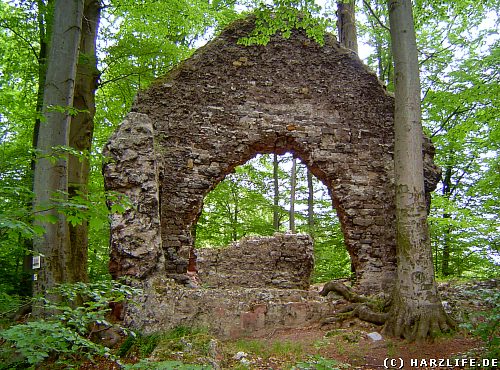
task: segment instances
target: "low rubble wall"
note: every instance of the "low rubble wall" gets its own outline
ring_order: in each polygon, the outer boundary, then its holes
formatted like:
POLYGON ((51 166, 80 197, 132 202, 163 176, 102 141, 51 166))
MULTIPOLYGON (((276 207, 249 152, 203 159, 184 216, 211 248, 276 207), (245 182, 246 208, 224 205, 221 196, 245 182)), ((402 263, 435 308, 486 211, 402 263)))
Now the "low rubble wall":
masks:
POLYGON ((334 311, 334 302, 321 296, 317 292, 294 289, 252 288, 214 289, 180 287, 177 283, 160 282, 155 285, 145 289, 143 294, 127 307, 124 322, 126 326, 146 334, 165 331, 180 326, 207 328, 214 334, 222 338, 236 338, 267 333, 277 329, 281 329, 301 327, 317 324, 324 318, 332 315, 334 311))
POLYGON ((270 237, 253 237, 245 238, 224 248, 205 248, 196 250, 196 266, 202 287, 219 288, 245 287, 252 288, 264 287, 286 289, 309 289, 310 280, 314 265, 313 241, 310 236, 305 234, 277 234, 270 237))

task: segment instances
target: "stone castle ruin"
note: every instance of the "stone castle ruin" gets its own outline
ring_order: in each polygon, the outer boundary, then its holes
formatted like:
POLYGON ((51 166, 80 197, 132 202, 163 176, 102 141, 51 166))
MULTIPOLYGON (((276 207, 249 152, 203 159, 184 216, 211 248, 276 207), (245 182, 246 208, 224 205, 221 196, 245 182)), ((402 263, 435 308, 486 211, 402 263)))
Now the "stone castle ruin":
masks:
MULTIPOLYGON (((243 241, 231 252, 195 252, 193 235, 205 196, 237 166, 243 164, 259 153, 291 153, 302 160, 313 174, 328 188, 343 231, 345 243, 355 270, 357 290, 373 293, 386 291, 393 285, 395 274, 395 217, 393 171, 393 100, 376 78, 352 52, 340 46, 332 36, 327 36, 323 47, 308 39, 303 31, 294 31, 288 41, 277 36, 266 46, 241 46, 237 41, 253 29, 252 19, 245 19, 230 25, 223 33, 146 90, 139 93, 130 113, 106 146, 105 153, 111 160, 104 168, 105 187, 127 195, 134 205, 133 209, 112 216, 110 272, 115 278, 126 276, 138 279, 148 291, 127 314, 129 324, 150 332, 179 324, 202 324, 206 322, 223 334, 236 336, 249 330, 262 329, 276 319, 284 326, 313 322, 329 310, 328 303, 307 289, 307 266, 312 265, 312 243, 308 237, 288 234, 268 238, 243 241), (254 255, 268 256, 252 262, 252 268, 242 267, 250 259, 245 257, 253 248, 269 252, 254 255), (202 288, 190 287, 193 274, 198 270, 202 288), (256 284, 247 284, 233 277, 243 275, 256 284), (288 258, 302 263, 281 263, 288 258), (252 271, 262 271, 258 280, 252 271)), ((427 193, 434 189, 441 173, 432 162, 433 150, 429 140, 425 140, 424 156, 427 193)))

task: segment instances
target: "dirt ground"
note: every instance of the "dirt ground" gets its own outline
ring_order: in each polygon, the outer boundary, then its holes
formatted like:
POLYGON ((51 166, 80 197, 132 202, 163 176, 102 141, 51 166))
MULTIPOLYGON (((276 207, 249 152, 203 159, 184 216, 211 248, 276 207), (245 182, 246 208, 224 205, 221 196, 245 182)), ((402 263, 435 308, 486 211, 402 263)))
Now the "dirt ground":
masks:
MULTIPOLYGON (((463 357, 470 357, 469 352, 480 349, 482 344, 478 339, 465 336, 461 333, 436 339, 432 342, 414 343, 409 343, 403 340, 390 339, 384 338, 378 342, 368 338, 366 328, 359 330, 354 324, 352 328, 344 329, 307 328, 276 332, 269 338, 260 338, 270 344, 276 341, 285 342, 301 343, 306 353, 320 356, 326 359, 333 359, 350 365, 349 369, 372 369, 399 368, 410 369, 414 368, 423 369, 453 369, 462 368, 466 366, 447 366, 445 361, 441 361, 444 366, 424 366, 430 364, 430 359, 447 360, 453 365, 457 360, 463 357), (416 360, 418 366, 412 366, 412 359, 414 365, 416 360)), ((274 359, 274 361, 266 361, 258 362, 248 368, 257 369, 284 369, 287 365, 274 359)))
MULTIPOLYGON (((482 345, 479 340, 460 333, 436 339, 432 342, 414 343, 407 343, 407 341, 384 338, 378 341, 374 341, 367 337, 366 327, 361 331, 355 325, 348 329, 333 329, 314 327, 297 329, 281 330, 262 337, 247 338, 244 340, 262 344, 264 348, 272 348, 276 343, 293 344, 292 352, 300 348, 300 353, 274 353, 268 356, 248 351, 245 357, 245 363, 234 358, 235 349, 231 350, 234 343, 228 342, 220 342, 218 346, 220 351, 217 356, 217 363, 220 369, 232 369, 269 370, 294 369, 294 364, 300 362, 299 358, 306 359, 318 358, 328 360, 335 360, 338 364, 334 366, 320 363, 314 367, 295 367, 295 369, 325 369, 343 368, 344 363, 346 369, 457 369, 469 367, 460 365, 461 358, 473 358, 471 353, 479 351, 482 345), (441 366, 432 366, 431 360, 441 361, 441 366)), ((80 369, 119 369, 120 367, 110 361, 103 359, 98 362, 81 364, 80 369)), ((311 359, 310 364, 315 363, 311 359)))

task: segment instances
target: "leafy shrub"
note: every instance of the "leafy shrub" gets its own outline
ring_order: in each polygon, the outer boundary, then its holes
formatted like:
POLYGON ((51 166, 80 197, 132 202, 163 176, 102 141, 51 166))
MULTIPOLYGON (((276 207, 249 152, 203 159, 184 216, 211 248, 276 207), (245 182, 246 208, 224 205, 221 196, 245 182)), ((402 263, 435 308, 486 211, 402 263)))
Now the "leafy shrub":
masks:
POLYGON ((74 359, 83 355, 90 359, 96 356, 112 357, 109 348, 93 342, 89 339, 96 327, 111 326, 106 317, 110 310, 108 302, 120 302, 137 292, 135 288, 112 281, 104 281, 90 284, 83 283, 65 284, 52 289, 49 293, 58 297, 57 301, 50 301, 44 298, 40 299, 42 305, 42 309, 53 314, 45 320, 39 320, 13 326, 0 332, 0 337, 11 343, 30 365, 37 365, 49 358, 53 358, 60 363, 68 359, 74 359), (84 303, 80 305, 75 305, 80 299, 84 303))
POLYGON ((20 307, 21 307, 24 302, 24 300, 20 297, 15 295, 11 295, 4 292, 3 293, 0 289, 0 318, 1 318, 8 314, 15 312, 20 307))
POLYGON ((482 312, 478 313, 472 316, 469 322, 462 324, 462 327, 470 331, 474 335, 480 338, 484 341, 486 348, 486 353, 482 354, 483 357, 491 359, 496 359, 500 357, 500 292, 497 291, 483 296, 484 303, 488 304, 492 308, 482 312))
POLYGON ((65 358, 69 356, 87 354, 90 358, 94 355, 110 356, 109 349, 94 343, 60 322, 39 320, 13 326, 0 334, 5 339, 13 343, 22 356, 24 356, 30 365, 35 365, 39 364, 52 355, 57 355, 65 358))
POLYGON ((109 302, 121 302, 133 295, 138 293, 138 290, 127 285, 114 281, 101 281, 93 283, 85 283, 81 282, 70 284, 63 284, 56 287, 49 292, 59 297, 60 301, 51 301, 44 298, 40 298, 43 304, 42 308, 50 312, 55 312, 54 319, 64 322, 66 326, 68 326, 82 335, 88 335, 94 325, 100 325, 111 326, 106 317, 111 310, 109 306, 109 302), (79 301, 83 301, 82 305, 75 305, 79 301))

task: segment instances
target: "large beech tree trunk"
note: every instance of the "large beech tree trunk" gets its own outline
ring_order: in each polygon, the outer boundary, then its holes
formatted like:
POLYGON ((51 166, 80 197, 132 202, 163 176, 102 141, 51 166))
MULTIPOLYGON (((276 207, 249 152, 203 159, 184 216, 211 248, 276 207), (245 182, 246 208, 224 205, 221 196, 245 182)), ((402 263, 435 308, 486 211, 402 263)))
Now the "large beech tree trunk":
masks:
POLYGON ((40 125, 37 142, 38 158, 35 166, 34 181, 34 191, 35 195, 34 210, 38 216, 35 223, 44 228, 45 232, 43 236, 34 240, 34 253, 43 255, 41 269, 37 271, 38 278, 34 286, 35 293, 41 293, 58 283, 72 280, 71 254, 69 250, 70 244, 69 230, 65 217, 57 211, 58 200, 54 197, 64 198, 68 190, 68 159, 66 154, 56 147, 61 146, 68 146, 71 120, 69 109, 73 104, 75 81, 84 5, 84 0, 56 0, 55 4, 52 27, 52 34, 49 50, 43 104, 43 111, 44 121, 40 125))
MULTIPOLYGON (((51 34, 51 24, 52 10, 54 1, 50 0, 46 1, 42 0, 37 0, 37 20, 39 32, 39 50, 37 58, 38 66, 38 82, 36 106, 36 114, 32 140, 32 147, 36 149, 38 140, 38 136, 43 112, 43 104, 45 83, 47 62, 47 57, 49 41, 49 37, 51 34)), ((33 243, 31 240, 27 242, 27 250, 29 252, 25 254, 23 264, 23 280, 20 285, 26 288, 23 289, 26 295, 33 295, 32 266, 32 259, 33 243)), ((31 169, 34 175, 36 159, 34 154, 31 161, 31 169)), ((32 189, 34 192, 34 184, 32 179, 32 189)), ((29 205, 33 207, 33 202, 29 205)))
POLYGON ((411 0, 388 0, 392 45, 395 67, 395 147, 394 151, 396 194, 397 279, 392 304, 384 330, 387 334, 412 340, 420 340, 436 334, 453 324, 444 311, 438 293, 435 281, 427 219, 426 202, 424 189, 422 145, 423 134, 421 125, 420 86, 416 41, 412 13, 411 0))
MULTIPOLYGON (((96 45, 96 40, 100 14, 100 4, 98 0, 85 0, 84 13, 80 43, 80 50, 77 68, 73 107, 79 112, 71 118, 69 141, 70 146, 80 152, 90 154, 94 126, 95 104, 95 96, 99 75, 97 68, 96 45)), ((70 256, 72 271, 71 281, 87 281, 88 221, 84 220, 80 225, 69 225, 70 239, 70 256)), ((68 188, 69 196, 79 195, 86 198, 88 191, 88 184, 90 167, 88 155, 78 157, 70 154, 68 172, 68 188)))

